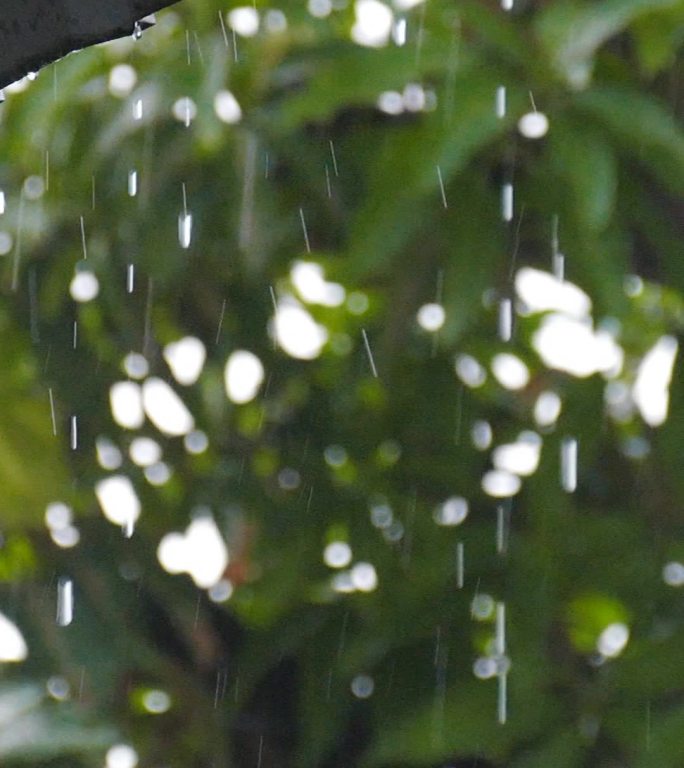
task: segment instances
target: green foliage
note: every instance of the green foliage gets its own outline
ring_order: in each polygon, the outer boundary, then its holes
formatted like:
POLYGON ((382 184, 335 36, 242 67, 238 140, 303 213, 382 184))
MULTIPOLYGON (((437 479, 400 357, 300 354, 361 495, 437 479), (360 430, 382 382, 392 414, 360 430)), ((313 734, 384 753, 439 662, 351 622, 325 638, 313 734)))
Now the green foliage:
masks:
POLYGON ((46 69, 24 92, 10 93, 0 112, 0 185, 8 197, 0 222, 3 292, 0 333, 5 364, 0 381, 0 609, 23 631, 30 655, 0 672, 0 759, 3 765, 102 766, 107 747, 120 741, 135 745, 142 766, 382 767, 487 764, 518 767, 681 766, 684 614, 676 587, 663 581, 663 566, 684 561, 681 356, 677 356, 666 423, 649 427, 630 396, 647 353, 662 337, 680 339, 684 318, 681 254, 684 163, 680 76, 684 2, 638 0, 517 2, 511 14, 484 0, 436 1, 391 13, 406 22, 407 44, 365 47, 350 40, 355 8, 338 2, 324 19, 288 0, 278 9, 257 6, 262 28, 251 38, 232 33, 227 7, 209 0, 183 0, 142 37, 85 50, 46 69), (563 253, 566 277, 592 297, 583 323, 619 345, 624 361, 616 369, 575 376, 544 362, 538 337, 554 314, 518 305, 512 342, 496 337, 500 301, 515 296, 515 276, 523 266, 549 272, 563 253), (209 443, 202 453, 160 432, 151 419, 125 429, 110 409, 110 387, 130 378, 123 361, 131 351, 145 356, 151 372, 177 391, 209 443), (160 566, 158 544, 209 508, 228 547, 224 602, 160 566), (494 498, 481 483, 494 455, 471 437, 478 422, 488 422, 496 449, 533 430, 543 443, 539 463, 511 500, 494 498), (307 360, 294 358, 272 331, 289 296, 327 331, 327 342, 307 360), (104 518, 93 488, 112 473, 130 478, 143 510, 130 539, 104 518), (245 404, 226 398, 224 363, 241 348, 257 355, 266 371, 259 395, 245 404), (188 335, 201 339, 208 356, 197 382, 180 385, 163 353, 166 345, 188 335), (321 304, 306 298, 292 268, 299 261, 315 263, 346 298, 321 304), (44 527, 45 506, 55 500, 71 506, 81 542, 69 549, 44 527), (172 474, 164 483, 131 458, 131 443, 141 436, 155 439, 172 474), (492 360, 510 352, 528 367, 529 382, 507 390, 492 373, 492 360), (566 436, 579 439, 577 492, 565 493, 559 482, 559 455, 566 436), (54 625, 60 577, 73 578, 76 611, 71 626, 54 625), (90 302, 75 302, 68 289, 77 271, 96 274, 100 294, 90 302), (483 386, 468 386, 453 368, 461 355, 472 355, 487 373, 483 386), (435 301, 445 310, 444 327, 430 333, 415 321, 419 308, 435 301), (545 391, 561 398, 561 415, 540 426, 534 410, 545 391), (517 123, 529 111, 548 116, 548 135, 527 138, 517 123), (352 560, 336 570, 324 564, 323 550, 334 541, 349 544, 352 560), (612 655, 601 652, 600 638, 610 625, 629 630, 628 641, 612 655), (439 526, 445 500, 467 498, 467 519, 439 526), (222 122, 214 98, 227 89, 242 113, 222 122), (122 452, 120 469, 96 457, 103 436, 122 452), (71 689, 66 701, 52 701, 43 686, 57 674, 71 689), (351 583, 350 567, 372 563, 378 584, 351 583), (193 217, 189 248, 179 245, 179 217, 186 207, 193 217), (514 219, 502 222, 502 186, 514 187, 514 219), (506 678, 507 723, 497 723, 497 696, 506 678), (368 699, 352 691, 362 674, 374 680, 368 699), (115 87, 123 64, 133 67, 136 83, 115 87), (506 86, 507 114, 496 114, 496 92, 506 86), (168 710, 148 704, 155 691, 168 693, 168 710), (130 171, 137 170, 137 195, 126 194, 130 171), (505 605, 506 648, 497 647, 505 605))

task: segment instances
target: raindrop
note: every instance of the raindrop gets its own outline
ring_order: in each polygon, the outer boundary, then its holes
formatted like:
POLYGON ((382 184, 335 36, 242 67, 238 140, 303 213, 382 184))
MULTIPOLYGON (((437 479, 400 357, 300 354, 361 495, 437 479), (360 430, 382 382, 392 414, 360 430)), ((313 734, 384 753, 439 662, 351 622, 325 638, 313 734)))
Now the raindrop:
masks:
POLYGON ((372 374, 377 379, 378 375, 373 355, 367 333, 365 329, 362 329, 362 337, 368 358, 372 374))
POLYGON ((187 249, 190 247, 192 234, 192 214, 188 212, 180 212, 178 220, 178 237, 180 245, 183 249, 187 249))
POLYGON ((14 240, 11 234, 5 231, 0 231, 0 256, 4 256, 11 252, 14 245, 14 240))
POLYGON ((131 746, 123 744, 118 744, 111 747, 106 754, 106 768, 136 768, 138 761, 138 754, 131 746))
POLYGON ((473 674, 479 679, 484 680, 493 678, 497 673, 497 665, 496 660, 490 657, 480 657, 473 663, 473 674))
POLYGON ((613 658, 620 655, 628 643, 630 634, 629 629, 624 623, 617 622, 609 625, 603 630, 597 641, 597 649, 604 657, 613 658))
POLYGON ((534 410, 534 419, 539 426, 551 426, 556 422, 560 414, 562 406, 561 398, 554 392, 549 389, 540 393, 535 403, 534 410))
POLYGON ((679 587, 684 586, 684 564, 676 561, 671 561, 664 566, 662 573, 663 580, 668 586, 679 587))
POLYGON ((575 491, 577 486, 577 465, 578 441, 574 438, 569 437, 562 440, 561 445, 561 485, 564 491, 570 493, 575 491))
POLYGON ((117 64, 111 70, 109 76, 109 90, 112 95, 119 98, 126 97, 133 89, 137 81, 137 74, 134 68, 128 64, 117 64))
POLYGON ((366 699, 373 695, 375 686, 373 678, 367 675, 358 675, 352 680, 351 687, 352 692, 358 699, 366 699))
POLYGON ((464 547, 464 542, 458 542, 456 546, 456 584, 458 589, 462 589, 464 585, 465 566, 464 547))
POLYGON ((154 690, 146 691, 143 697, 142 702, 145 709, 152 714, 162 714, 168 711, 171 706, 171 697, 164 690, 154 690))
POLYGON ((255 8, 247 6, 233 8, 228 14, 228 21, 231 28, 238 34, 244 37, 252 37, 257 34, 259 27, 259 15, 255 8))
POLYGON ((73 451, 77 450, 78 446, 78 425, 77 416, 72 416, 70 422, 70 446, 73 451))
POLYGON ((552 270, 555 277, 560 281, 564 281, 565 277, 565 257, 562 253, 554 252, 552 260, 552 270))
POLYGON ((482 420, 478 420, 473 423, 471 430, 471 439, 475 448, 482 451, 486 450, 490 447, 493 437, 492 429, 488 422, 482 420))
POLYGON ((129 525, 136 522, 140 514, 141 508, 140 503, 130 479, 123 475, 113 475, 97 483, 95 487, 96 495, 104 515, 109 521, 118 526, 129 525))
POLYGON ((80 540, 80 532, 73 526, 68 526, 64 528, 53 530, 50 533, 52 541, 61 548, 67 549, 76 546, 80 540))
POLYGON ((138 185, 138 178, 136 170, 130 170, 128 174, 128 194, 130 197, 134 197, 137 195, 138 185))
POLYGON ((66 504, 62 502, 52 502, 47 505, 45 513, 45 521, 48 528, 52 530, 57 530, 65 528, 71 524, 73 516, 72 509, 66 504))
POLYGON ((316 18, 324 18, 330 15, 333 7, 331 0, 308 0, 307 9, 310 14, 316 18))
POLYGON ((367 295, 361 292, 356 291, 349 294, 346 306, 350 313, 354 315, 362 315, 368 310, 370 302, 367 295))
POLYGON ((439 165, 436 166, 437 169, 438 179, 443 207, 446 209, 448 208, 448 205, 441 169, 439 165))
POLYGON ((471 603, 471 616, 478 621, 487 621, 493 616, 495 608, 495 603, 492 597, 487 594, 476 594, 471 603))
POLYGON ((510 183, 506 183, 502 186, 501 199, 501 204, 502 218, 504 222, 508 222, 512 221, 514 208, 513 199, 513 185, 510 183))
POLYGON ((628 297, 633 298, 640 296, 643 292, 644 285, 643 280, 639 275, 628 275, 624 277, 623 286, 623 290, 628 297))
POLYGON ((468 504, 467 500, 461 497, 455 496, 448 499, 436 508, 433 514, 433 517, 436 523, 443 526, 455 526, 461 524, 466 518, 468 514, 468 504))
POLYGON ((491 362, 492 373, 500 384, 505 388, 511 390, 518 390, 527 386, 530 377, 528 368, 517 356, 507 353, 502 353, 495 355, 491 362))
POLYGON ((496 90, 495 103, 495 111, 497 118, 502 119, 506 116, 506 86, 498 86, 496 90))
POLYGON ((446 315, 443 306, 437 303, 429 303, 424 305, 418 310, 417 317, 418 324, 425 330, 429 332, 435 332, 442 328, 444 324, 446 315))
POLYGON ((504 342, 508 342, 512 339, 513 319, 513 306, 511 298, 504 298, 499 302, 498 325, 498 332, 500 340, 504 342))
POLYGON ((123 365, 124 369, 128 376, 134 379, 142 379, 146 377, 149 371, 149 366, 147 360, 142 354, 131 352, 124 357, 123 365))
POLYGON ((334 468, 340 468, 347 462, 348 458, 347 452, 342 445, 332 445, 325 448, 324 455, 325 460, 328 465, 334 468))
POLYGON ((520 490, 521 482, 518 476, 503 470, 489 470, 484 476, 482 480, 482 487, 486 494, 495 498, 505 498, 513 496, 520 490))
POLYGON ((323 553, 323 559, 326 565, 331 568, 344 568, 351 562, 352 556, 352 551, 350 547, 346 542, 340 541, 334 541, 326 546, 323 553))
POLYGON ((70 625, 73 620, 73 583, 71 579, 63 578, 58 581, 57 598, 57 611, 56 620, 58 625, 64 627, 70 625))
POLYGON ((118 447, 108 439, 103 437, 98 437, 96 443, 97 461, 103 469, 112 470, 116 470, 121 466, 122 460, 122 454, 118 447))
POLYGON ((407 110, 411 112, 418 112, 424 109, 425 105, 425 93, 423 88, 420 84, 414 83, 410 83, 405 86, 403 94, 403 101, 407 110))
POLYGON ((202 371, 206 358, 206 349, 201 340, 192 336, 187 336, 175 342, 171 342, 164 347, 163 355, 176 381, 183 386, 193 385, 198 379, 202 371))
POLYGON ((28 649, 23 636, 17 626, 4 615, 0 612, 0 662, 7 663, 14 663, 24 661, 28 655, 28 649))
POLYGON ((227 124, 234 124, 239 122, 242 116, 242 110, 234 95, 230 91, 224 90, 218 92, 214 99, 214 109, 217 116, 221 121, 227 124))
POLYGON ((319 356, 328 338, 327 329, 315 322, 309 313, 290 298, 278 303, 274 321, 275 335, 280 346, 286 353, 297 359, 312 360, 319 356))
POLYGON ((135 271, 135 267, 133 264, 129 264, 127 268, 126 287, 127 293, 131 294, 134 290, 135 271))
POLYGON ((352 586, 356 589, 363 592, 371 592, 375 590, 378 582, 376 570, 372 564, 365 562, 359 562, 353 566, 350 573, 352 586))
POLYGON ((385 503, 378 503, 371 506, 370 513, 371 521, 374 527, 382 529, 390 526, 393 520, 393 513, 391 507, 385 503))
POLYGON ((510 522, 510 506, 501 504, 497 506, 496 550, 498 554, 505 554, 507 547, 507 535, 510 522))
POLYGON ((393 14, 389 7, 378 0, 357 0, 354 4, 355 22, 351 31, 352 40, 360 45, 371 47, 382 47, 386 45, 391 33, 393 21, 393 14))
POLYGON ((407 37, 407 22, 405 18, 400 18, 395 23, 392 29, 392 38, 395 44, 400 47, 405 45, 407 37))
POLYGON ((209 443, 206 433, 200 430, 193 430, 184 437, 184 446, 187 452, 191 454, 201 454, 207 450, 209 443))
POLYGON ((208 595, 211 601, 215 603, 222 603, 228 601, 232 595, 234 590, 233 584, 227 579, 223 579, 208 589, 208 595))
POLYGON ((502 444, 495 449, 492 456, 492 463, 496 469, 522 476, 532 475, 538 467, 542 440, 536 432, 522 432, 515 443, 502 444))
POLYGON ((163 433, 172 436, 184 436, 194 428, 194 420, 190 412, 180 398, 165 381, 157 377, 149 377, 142 386, 142 397, 145 413, 155 426, 163 433))
POLYGON ((159 462, 144 469, 144 474, 147 481, 153 486, 158 487, 165 485, 171 477, 171 471, 168 465, 163 462, 159 462))
POLYGON ((144 422, 144 415, 141 386, 136 383, 129 381, 122 381, 112 385, 109 395, 110 405, 114 421, 125 429, 139 429, 144 422))
POLYGON ((147 437, 136 437, 131 443, 129 450, 129 454, 133 462, 140 467, 147 467, 159 461, 162 455, 162 450, 159 444, 151 438, 147 437))
POLYGON ((26 178, 23 187, 23 192, 27 200, 38 200, 44 193, 46 188, 44 180, 41 176, 33 175, 26 178))
POLYGON ((389 526, 382 529, 383 538, 387 541, 392 543, 400 541, 404 535, 404 526, 400 521, 394 520, 389 526))
POLYGON ((470 355, 462 354, 456 358, 455 365, 455 371, 459 379, 468 387, 475 388, 482 386, 486 380, 486 371, 475 358, 470 355))
POLYGON ((281 489, 288 491, 296 490, 300 486, 301 480, 300 474, 296 469, 289 467, 285 467, 278 473, 278 483, 281 489))
POLYGON ((549 127, 549 121, 545 114, 535 111, 522 115, 518 123, 518 129, 522 136, 531 139, 539 139, 547 134, 549 127))
POLYGON ((58 701, 64 701, 69 697, 70 691, 70 687, 68 681, 64 678, 60 676, 52 676, 47 680, 46 689, 49 695, 54 699, 58 701))
POLYGON ((73 300, 83 303, 88 302, 96 298, 99 292, 99 282, 94 273, 86 270, 81 270, 76 273, 71 281, 69 290, 73 300))
POLYGON ((224 370, 224 381, 227 397, 236 404, 246 404, 255 398, 264 379, 264 368, 258 357, 251 352, 243 350, 236 350, 229 357, 224 370))

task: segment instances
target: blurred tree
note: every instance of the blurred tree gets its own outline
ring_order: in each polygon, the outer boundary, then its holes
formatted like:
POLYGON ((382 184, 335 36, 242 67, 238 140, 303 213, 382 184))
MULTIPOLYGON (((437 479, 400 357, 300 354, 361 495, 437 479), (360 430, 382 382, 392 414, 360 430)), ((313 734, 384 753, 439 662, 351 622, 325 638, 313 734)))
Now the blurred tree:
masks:
POLYGON ((684 314, 681 254, 684 133, 680 125, 684 2, 648 0, 447 3, 312 0, 266 8, 185 0, 142 36, 89 49, 11 87, 0 115, 0 252, 5 260, 0 331, 6 356, 0 415, 1 608, 0 755, 4 765, 77 766, 284 766, 675 767, 683 765, 684 611, 676 588, 684 585, 682 386, 677 350, 684 314))

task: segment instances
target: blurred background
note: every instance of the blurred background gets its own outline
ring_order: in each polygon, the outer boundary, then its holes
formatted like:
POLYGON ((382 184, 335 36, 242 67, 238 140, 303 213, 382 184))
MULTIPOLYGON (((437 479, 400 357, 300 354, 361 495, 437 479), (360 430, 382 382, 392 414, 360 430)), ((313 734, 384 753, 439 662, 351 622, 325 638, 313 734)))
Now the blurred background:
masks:
POLYGON ((0 120, 0 763, 55 768, 438 768, 676 768, 684 765, 684 435, 680 340, 684 323, 683 0, 456 0, 285 0, 277 6, 186 0, 158 14, 156 27, 77 53, 7 88, 0 120))

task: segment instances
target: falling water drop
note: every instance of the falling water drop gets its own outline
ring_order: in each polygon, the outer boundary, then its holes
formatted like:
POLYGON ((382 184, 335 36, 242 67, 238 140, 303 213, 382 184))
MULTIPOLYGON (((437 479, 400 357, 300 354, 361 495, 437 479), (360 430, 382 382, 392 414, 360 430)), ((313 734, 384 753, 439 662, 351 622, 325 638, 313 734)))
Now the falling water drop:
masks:
POLYGON ((70 442, 71 450, 75 451, 78 447, 78 431, 77 416, 71 416, 70 438, 70 442))
POLYGON ((183 210, 179 215, 178 226, 178 235, 180 244, 183 249, 188 249, 191 243, 192 231, 192 214, 188 212, 187 199, 187 192, 185 183, 182 184, 183 210))
POLYGON ((442 202, 444 208, 447 209, 448 205, 446 195, 443 179, 440 166, 436 165, 437 172, 442 202))
POLYGON ((498 86, 496 90, 495 105, 495 111, 497 118, 502 119, 506 116, 506 86, 498 86))
POLYGON ((126 287, 127 293, 131 294, 134 290, 135 271, 135 267, 133 264, 129 264, 127 268, 127 272, 126 287))
POLYGON ((456 546, 456 584, 458 589, 462 589, 464 585, 464 573, 465 569, 464 554, 464 542, 458 542, 456 546))
POLYGON ((334 145, 332 140, 329 140, 329 145, 335 176, 338 177, 339 175, 337 162, 335 150, 334 145))
POLYGON ((141 24, 139 22, 135 22, 132 36, 135 41, 140 40, 142 37, 143 32, 141 24))
POLYGON ((508 342, 512 339, 513 319, 513 306, 511 298, 504 298, 499 302, 498 325, 498 330, 499 338, 504 342, 508 342))
POLYGON ((179 243, 183 249, 188 249, 191 243, 192 229, 192 214, 188 212, 179 213, 178 230, 179 243))
POLYGON ((304 237, 307 254, 311 252, 309 236, 308 235, 308 231, 304 215, 303 208, 300 207, 299 210, 300 218, 304 237))
POLYGON ((374 359, 367 333, 365 329, 362 329, 362 335, 365 347, 368 357, 372 373, 375 378, 379 377, 378 376, 377 370, 374 359))
POLYGON ((87 258, 87 246, 85 230, 84 218, 82 215, 80 218, 80 227, 82 244, 83 256, 84 260, 88 259, 87 258))
POLYGON ((506 628, 505 605, 502 601, 496 604, 495 637, 495 647, 497 659, 499 663, 498 674, 498 698, 497 705, 498 723, 505 724, 507 720, 507 666, 505 654, 506 654, 506 628))
POLYGON ((562 487, 566 492, 571 493, 576 490, 577 482, 577 466, 578 444, 577 439, 569 437, 564 439, 561 444, 561 483, 562 487))
POLYGON ((505 183, 502 187, 501 205, 502 215, 502 219, 506 222, 512 221, 514 208, 513 201, 513 185, 510 183, 505 183))
POLYGON ((124 537, 128 539, 132 538, 134 532, 135 522, 135 517, 131 514, 125 521, 122 526, 122 532, 124 537))
POLYGON ((49 395, 50 408, 51 414, 52 430, 53 436, 57 436, 57 430, 54 399, 53 391, 50 387, 48 391, 49 395))
POLYGON ((71 624, 73 620, 73 583, 71 579, 63 578, 58 581, 57 602, 57 613, 56 620, 58 625, 63 627, 71 624))
POLYGON ((130 197, 134 197, 137 195, 138 185, 138 179, 136 170, 130 170, 128 174, 128 194, 130 197))
POLYGON ((143 102, 141 98, 139 98, 134 102, 133 109, 133 118, 137 121, 142 120, 143 114, 143 102))
POLYGON ((563 281, 565 274, 565 256, 561 253, 553 253, 553 273, 558 280, 563 281))
POLYGON ((510 517, 508 505, 499 504, 497 508, 496 550, 499 555, 505 554, 507 547, 508 529, 510 517))

